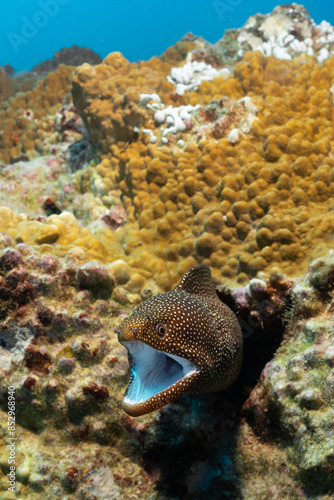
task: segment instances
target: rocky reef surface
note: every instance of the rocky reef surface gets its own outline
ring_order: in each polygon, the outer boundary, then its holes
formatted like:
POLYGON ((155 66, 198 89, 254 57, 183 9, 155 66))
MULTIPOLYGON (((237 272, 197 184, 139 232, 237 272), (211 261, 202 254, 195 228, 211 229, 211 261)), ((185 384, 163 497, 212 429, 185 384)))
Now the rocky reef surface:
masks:
POLYGON ((7 68, 0 72, 0 414, 0 500, 48 498, 100 499, 283 498, 332 498, 334 493, 334 323, 333 314, 334 266, 333 245, 334 223, 334 28, 324 21, 317 26, 303 7, 294 4, 277 7, 271 14, 252 16, 242 29, 228 31, 214 46, 190 33, 159 57, 133 64, 116 52, 102 60, 87 50, 67 49, 32 73, 16 76, 7 68), (127 383, 128 367, 125 349, 116 341, 115 328, 147 296, 170 289, 190 267, 203 261, 210 266, 220 297, 236 311, 244 333, 245 361, 239 380, 225 393, 183 398, 160 411, 134 420, 121 411, 121 399, 127 383), (16 389, 16 491, 8 491, 10 431, 7 426, 8 386, 16 389))

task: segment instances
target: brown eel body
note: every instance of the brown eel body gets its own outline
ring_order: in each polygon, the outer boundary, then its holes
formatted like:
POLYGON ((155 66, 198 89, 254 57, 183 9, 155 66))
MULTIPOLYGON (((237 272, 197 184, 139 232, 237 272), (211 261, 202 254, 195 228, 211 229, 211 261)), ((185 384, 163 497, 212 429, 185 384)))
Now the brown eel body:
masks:
POLYGON ((136 308, 132 315, 121 323, 118 331, 119 341, 127 348, 131 371, 129 384, 123 400, 123 407, 126 413, 133 416, 139 416, 158 409, 185 394, 195 394, 218 391, 226 388, 235 380, 239 373, 242 361, 242 333, 236 316, 217 296, 209 267, 205 264, 200 264, 186 273, 174 290, 151 297, 136 308))

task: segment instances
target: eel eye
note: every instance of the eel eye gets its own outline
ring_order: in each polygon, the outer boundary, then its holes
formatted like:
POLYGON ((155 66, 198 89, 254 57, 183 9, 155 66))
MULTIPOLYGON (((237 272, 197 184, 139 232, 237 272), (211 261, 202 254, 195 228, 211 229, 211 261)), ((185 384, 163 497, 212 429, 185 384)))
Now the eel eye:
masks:
POLYGON ((161 337, 163 337, 167 330, 167 328, 166 324, 162 323, 157 323, 155 327, 155 332, 161 337))

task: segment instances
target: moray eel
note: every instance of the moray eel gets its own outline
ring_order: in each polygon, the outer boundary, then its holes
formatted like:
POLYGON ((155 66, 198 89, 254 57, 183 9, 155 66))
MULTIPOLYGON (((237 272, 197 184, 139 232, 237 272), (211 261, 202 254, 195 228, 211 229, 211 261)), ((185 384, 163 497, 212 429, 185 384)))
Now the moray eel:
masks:
POLYGON ((174 290, 151 297, 138 306, 130 317, 124 320, 117 331, 119 342, 127 348, 131 371, 129 384, 123 399, 123 408, 126 413, 136 417, 158 409, 184 395, 218 391, 224 389, 234 381, 239 373, 242 360, 242 333, 236 316, 217 296, 209 267, 205 264, 201 264, 188 271, 174 290))

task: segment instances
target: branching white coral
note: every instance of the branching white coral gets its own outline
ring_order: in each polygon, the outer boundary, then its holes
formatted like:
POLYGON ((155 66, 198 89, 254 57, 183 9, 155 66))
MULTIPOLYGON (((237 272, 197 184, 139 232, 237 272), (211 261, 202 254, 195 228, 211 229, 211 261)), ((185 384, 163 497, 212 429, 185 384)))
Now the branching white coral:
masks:
MULTIPOLYGON (((323 20, 318 26, 307 14, 300 18, 300 12, 297 6, 287 10, 283 6, 276 9, 272 14, 265 16, 254 16, 251 20, 241 31, 238 37, 238 42, 240 46, 246 42, 251 46, 253 50, 259 50, 266 56, 273 56, 279 59, 286 60, 290 60, 295 57, 304 54, 317 57, 319 63, 322 63, 334 54, 334 27, 329 23, 323 20), (253 32, 256 25, 256 33, 253 32)), ((237 55, 242 58, 244 51, 240 48, 237 55)))
POLYGON ((181 67, 172 68, 170 76, 167 76, 167 80, 175 85, 176 84, 175 93, 181 96, 184 95, 184 91, 197 90, 202 81, 211 81, 212 79, 222 75, 229 75, 229 69, 225 68, 218 70, 211 65, 204 62, 193 61, 189 61, 181 67))
MULTIPOLYGON (((184 131, 187 127, 186 123, 187 119, 190 123, 192 113, 197 110, 200 106, 199 104, 195 106, 190 105, 184 106, 174 107, 170 105, 166 108, 157 94, 141 94, 140 99, 146 106, 146 107, 155 111, 154 118, 157 124, 162 124, 166 123, 167 127, 166 128, 162 127, 162 142, 166 144, 166 135, 170 133, 176 134, 176 133, 184 131)), ((150 135, 150 142, 154 143, 157 139, 151 129, 143 129, 142 132, 150 135)))
POLYGON ((156 122, 161 124, 166 122, 167 126, 163 131, 163 137, 170 133, 176 133, 184 131, 187 127, 185 121, 191 119, 191 113, 197 110, 200 106, 199 104, 195 106, 190 105, 175 107, 169 106, 163 110, 156 111, 154 117, 156 122))

